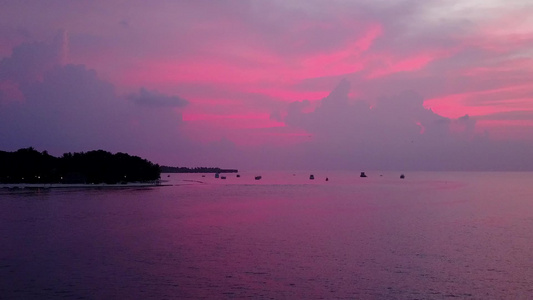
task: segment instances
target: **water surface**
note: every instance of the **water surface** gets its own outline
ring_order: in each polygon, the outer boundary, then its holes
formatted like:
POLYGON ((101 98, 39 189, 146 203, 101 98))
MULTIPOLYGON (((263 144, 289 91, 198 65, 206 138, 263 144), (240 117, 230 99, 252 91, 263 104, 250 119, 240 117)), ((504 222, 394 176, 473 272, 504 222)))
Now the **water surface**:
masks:
POLYGON ((399 179, 399 173, 367 172, 368 178, 358 178, 359 173, 341 172, 314 172, 315 180, 308 179, 311 172, 249 172, 236 179, 235 174, 226 174, 227 180, 215 179, 212 174, 171 174, 162 176, 171 186, 152 188, 96 189, 0 190, 0 293, 3 299, 73 298, 78 299, 177 299, 210 299, 231 298, 278 299, 439 299, 454 297, 477 299, 533 298, 533 173, 406 173, 406 179, 399 179), (260 181, 253 180, 255 175, 263 175, 260 181))

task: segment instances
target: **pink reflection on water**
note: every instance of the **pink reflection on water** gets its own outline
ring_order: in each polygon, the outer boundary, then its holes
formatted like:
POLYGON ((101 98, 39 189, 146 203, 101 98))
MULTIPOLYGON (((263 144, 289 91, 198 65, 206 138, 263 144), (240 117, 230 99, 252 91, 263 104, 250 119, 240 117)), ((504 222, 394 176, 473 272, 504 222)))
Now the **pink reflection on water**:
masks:
POLYGON ((0 237, 8 242, 0 250, 0 274, 8 284, 0 281, 0 286, 7 298, 29 298, 33 295, 49 296, 58 294, 86 298, 133 298, 141 294, 151 298, 265 298, 316 299, 321 298, 376 299, 419 298, 428 299, 453 297, 483 299, 519 298, 531 294, 533 261, 530 249, 533 232, 532 173, 407 173, 403 181, 396 172, 366 172, 369 178, 358 178, 359 172, 314 172, 315 181, 309 180, 310 172, 285 173, 260 172, 264 179, 256 181, 252 178, 258 172, 241 172, 241 181, 227 173, 226 181, 196 174, 171 174, 168 181, 175 186, 139 190, 39 191, 0 192, 0 237), (318 180, 327 175, 331 181, 318 180))

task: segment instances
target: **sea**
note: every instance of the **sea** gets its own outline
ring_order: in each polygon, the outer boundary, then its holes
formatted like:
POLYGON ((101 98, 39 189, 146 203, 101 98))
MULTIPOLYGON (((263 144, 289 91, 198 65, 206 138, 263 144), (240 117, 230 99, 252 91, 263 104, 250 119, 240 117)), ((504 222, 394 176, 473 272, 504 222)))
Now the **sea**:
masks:
POLYGON ((359 172, 322 171, 310 172, 254 172, 221 174, 225 179, 215 178, 213 174, 162 174, 164 186, 147 187, 17 189, 0 189, 0 299, 451 299, 533 299, 533 172, 406 172, 403 180, 398 172, 366 172, 367 178, 359 178, 359 172))

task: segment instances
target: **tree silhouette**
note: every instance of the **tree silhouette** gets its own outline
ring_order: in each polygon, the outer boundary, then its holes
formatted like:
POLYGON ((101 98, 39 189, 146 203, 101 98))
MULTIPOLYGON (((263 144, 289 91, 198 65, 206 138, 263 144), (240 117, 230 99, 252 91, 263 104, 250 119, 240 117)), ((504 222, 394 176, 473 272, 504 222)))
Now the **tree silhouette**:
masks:
POLYGON ((39 152, 31 147, 11 152, 0 151, 0 182, 5 183, 106 183, 110 184, 132 182, 152 181, 160 178, 160 166, 142 158, 123 153, 113 154, 103 150, 75 153, 65 153, 59 158, 49 155, 47 151, 39 152))

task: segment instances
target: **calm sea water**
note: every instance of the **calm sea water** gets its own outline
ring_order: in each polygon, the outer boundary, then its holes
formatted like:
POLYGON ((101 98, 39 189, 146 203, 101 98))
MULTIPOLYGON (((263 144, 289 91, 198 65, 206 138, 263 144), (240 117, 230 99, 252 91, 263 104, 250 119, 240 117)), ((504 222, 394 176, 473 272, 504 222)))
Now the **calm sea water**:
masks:
POLYGON ((0 299, 37 299, 58 298, 81 299, 210 299, 242 298, 263 299, 441 299, 453 297, 476 299, 533 299, 533 173, 406 173, 406 179, 399 179, 399 173, 367 172, 369 178, 358 178, 359 173, 339 172, 315 172, 315 181, 308 180, 309 172, 289 173, 241 173, 241 179, 230 173, 225 180, 217 179, 211 174, 174 174, 162 177, 172 186, 148 188, 108 189, 0 190, 0 299), (255 181, 254 175, 263 175, 263 180, 255 181))

